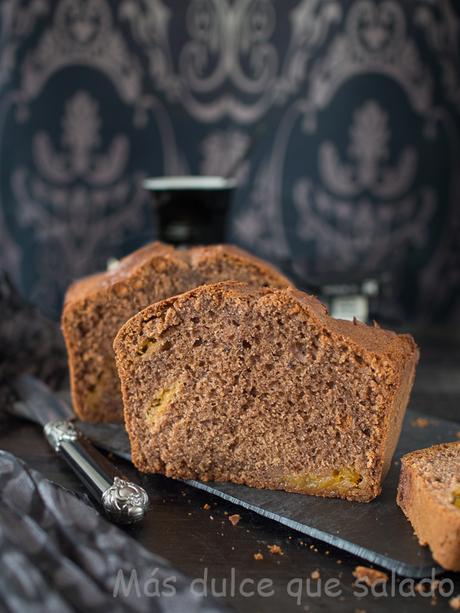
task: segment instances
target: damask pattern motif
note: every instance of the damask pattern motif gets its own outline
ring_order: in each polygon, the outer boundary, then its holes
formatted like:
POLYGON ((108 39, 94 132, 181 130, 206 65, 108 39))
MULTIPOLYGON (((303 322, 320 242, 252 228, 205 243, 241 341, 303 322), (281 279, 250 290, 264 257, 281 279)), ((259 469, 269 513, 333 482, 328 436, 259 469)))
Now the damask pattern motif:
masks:
POLYGON ((281 104, 299 89, 312 53, 326 36, 331 24, 338 22, 341 14, 340 3, 335 0, 303 0, 296 2, 289 0, 285 3, 291 9, 288 15, 288 24, 277 24, 285 8, 280 9, 273 0, 189 0, 181 11, 178 4, 173 2, 168 6, 161 0, 129 0, 120 12, 129 22, 136 40, 145 50, 149 58, 150 74, 156 87, 173 100, 179 99, 192 118, 204 123, 212 123, 227 118, 244 125, 257 121, 273 106, 281 104), (178 26, 173 19, 173 13, 180 13, 181 27, 186 29, 186 38, 174 53, 171 46, 173 28, 178 26), (276 32, 278 25, 289 26, 289 39, 278 46, 276 32))
POLYGON ((110 255, 120 255, 154 236, 148 200, 140 185, 146 175, 195 173, 227 174, 236 168, 240 185, 234 208, 231 237, 239 243, 315 282, 385 273, 404 280, 396 290, 409 318, 458 316, 460 279, 459 254, 460 194, 460 10, 454 1, 340 0, 165 0, 5 0, 0 7, 0 260, 20 280, 29 296, 51 313, 57 313, 64 288, 74 278, 103 266, 110 255), (236 163, 249 152, 243 164, 236 163))
MULTIPOLYGON (((126 172, 131 146, 126 135, 116 134, 106 145, 106 150, 99 152, 101 145, 101 118, 98 105, 89 92, 80 89, 65 104, 60 141, 55 148, 48 132, 38 131, 32 138, 33 166, 19 166, 13 172, 11 179, 12 191, 18 204, 17 211, 18 219, 22 226, 34 229, 35 235, 41 243, 41 258, 48 269, 59 267, 54 257, 58 252, 60 264, 70 279, 86 274, 99 245, 107 241, 114 245, 121 240, 123 232, 137 233, 142 227, 142 205, 145 199, 141 187, 142 179, 146 177, 140 172, 129 176, 126 172), (127 208, 125 202, 131 202, 127 208)), ((45 287, 46 292, 50 297, 50 289, 45 287)))
POLYGON ((403 149, 396 167, 388 167, 383 164, 389 158, 389 142, 388 117, 377 101, 368 100, 354 113, 350 131, 350 143, 348 149, 349 156, 353 161, 353 165, 341 162, 334 143, 326 142, 321 145, 319 152, 319 166, 323 183, 332 191, 341 196, 355 197, 364 190, 368 190, 381 199, 398 197, 409 189, 415 177, 417 158, 417 154, 414 147, 403 149))
POLYGON ((299 214, 298 234, 304 239, 317 241, 320 264, 328 271, 352 269, 370 273, 382 267, 395 249, 399 250, 399 258, 403 249, 426 247, 429 241, 428 228, 436 209, 436 198, 434 190, 425 185, 418 196, 413 188, 418 159, 416 150, 412 147, 403 148, 395 166, 388 166, 389 146, 388 116, 376 101, 368 100, 354 112, 350 130, 350 143, 348 147, 349 162, 342 163, 334 145, 328 142, 322 143, 319 149, 319 172, 321 187, 313 185, 308 179, 301 179, 294 186, 294 202, 299 214), (399 224, 394 226, 396 212, 399 224), (335 258, 331 260, 331 251, 335 258))

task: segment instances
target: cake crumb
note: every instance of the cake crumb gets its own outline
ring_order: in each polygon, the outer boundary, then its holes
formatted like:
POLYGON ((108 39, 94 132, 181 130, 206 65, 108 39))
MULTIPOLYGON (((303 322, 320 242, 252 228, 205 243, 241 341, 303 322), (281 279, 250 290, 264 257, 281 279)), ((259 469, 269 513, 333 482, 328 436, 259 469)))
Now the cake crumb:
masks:
POLYGON ((319 569, 317 569, 313 571, 312 572, 310 575, 311 579, 316 580, 320 579, 320 573, 319 569))
POLYGON ((420 582, 415 585, 415 591, 420 594, 424 594, 433 593, 438 589, 440 581, 435 579, 431 580, 425 579, 424 581, 420 582))
POLYGON ((387 582, 389 578, 385 572, 363 566, 356 566, 353 575, 357 581, 367 584, 370 587, 383 583, 387 582))
POLYGON ((239 522, 241 518, 242 517, 238 514, 234 514, 228 517, 228 518, 230 522, 233 526, 236 526, 239 522))
POLYGON ((209 504, 207 503, 205 503, 202 508, 204 509, 202 510, 209 510, 211 508, 209 504))
POLYGON ((428 590, 428 586, 424 583, 417 583, 415 586, 415 591, 420 594, 425 594, 428 590))
POLYGON ((253 559, 259 561, 264 559, 264 557, 262 553, 260 552, 256 552, 258 553, 254 553, 253 557, 255 558, 253 559))
POLYGON ((422 428, 426 428, 429 424, 429 420, 427 418, 419 417, 412 421, 412 425, 416 427, 422 428))
POLYGON ((452 597, 449 601, 449 605, 452 609, 457 611, 460 610, 460 595, 456 595, 458 596, 452 597))
POLYGON ((273 544, 274 545, 269 545, 267 546, 270 552, 270 553, 278 555, 284 555, 284 551, 282 549, 279 545, 273 544))
POLYGON ((214 516, 210 515, 209 518, 212 520, 214 520, 214 516))

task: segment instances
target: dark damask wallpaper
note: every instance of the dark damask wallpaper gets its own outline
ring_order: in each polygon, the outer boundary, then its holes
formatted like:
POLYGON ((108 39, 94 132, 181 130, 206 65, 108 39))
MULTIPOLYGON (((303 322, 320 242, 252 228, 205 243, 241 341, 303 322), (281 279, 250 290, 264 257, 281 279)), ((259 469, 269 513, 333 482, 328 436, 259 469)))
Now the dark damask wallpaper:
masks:
POLYGON ((51 314, 58 314, 64 289, 72 279, 103 267, 110 256, 121 254, 155 236, 148 200, 140 185, 146 175, 223 174, 251 146, 247 162, 239 170, 240 183, 232 218, 231 239, 279 264, 288 262, 307 279, 359 278, 388 271, 398 280, 399 310, 409 318, 446 320, 460 317, 460 10, 455 0, 45 0, 1 0, 0 13, 0 266, 8 269, 29 297, 51 314))

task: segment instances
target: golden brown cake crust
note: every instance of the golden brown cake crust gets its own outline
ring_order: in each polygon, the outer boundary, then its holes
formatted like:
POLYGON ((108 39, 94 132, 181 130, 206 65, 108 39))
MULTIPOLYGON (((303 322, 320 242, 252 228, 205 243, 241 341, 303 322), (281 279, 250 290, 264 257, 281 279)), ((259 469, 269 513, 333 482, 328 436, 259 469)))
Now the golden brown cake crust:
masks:
POLYGON ((235 279, 258 285, 289 286, 290 282, 272 266, 234 246, 226 245, 206 246, 180 250, 158 242, 145 246, 120 261, 114 270, 90 276, 73 283, 67 291, 62 317, 62 327, 67 346, 73 404, 76 412, 81 419, 94 422, 122 420, 122 404, 112 346, 113 340, 118 330, 127 319, 151 303, 182 292, 207 282, 235 279))
POLYGON ((421 545, 429 545, 435 560, 446 569, 460 572, 460 442, 453 442, 434 446, 407 454, 401 460, 401 472, 397 498, 397 502, 411 523, 421 545))
POLYGON ((150 306, 129 320, 120 330, 114 343, 125 408, 125 421, 131 443, 133 462, 142 471, 163 473, 173 477, 231 481, 247 485, 367 501, 378 495, 397 442, 414 377, 419 352, 412 338, 375 327, 332 319, 318 299, 292 289, 255 288, 239 283, 219 283, 201 287, 150 306), (315 460, 304 453, 313 446, 315 460))

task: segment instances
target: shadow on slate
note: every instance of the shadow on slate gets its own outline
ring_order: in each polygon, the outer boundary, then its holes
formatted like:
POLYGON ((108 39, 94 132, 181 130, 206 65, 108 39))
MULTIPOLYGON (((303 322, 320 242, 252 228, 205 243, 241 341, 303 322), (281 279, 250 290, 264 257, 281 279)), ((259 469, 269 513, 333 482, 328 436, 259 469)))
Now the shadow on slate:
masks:
MULTIPOLYGON (((227 500, 317 539, 361 557, 369 562, 377 564, 400 575, 419 578, 443 571, 433 560, 428 548, 419 545, 410 525, 396 503, 396 494, 400 468, 398 459, 407 452, 426 447, 438 443, 456 440, 458 424, 448 421, 430 418, 413 411, 408 411, 394 461, 384 483, 382 495, 370 503, 358 503, 269 490, 264 490, 228 483, 205 483, 197 481, 187 481, 190 485, 227 500), (416 425, 417 418, 428 419, 428 428, 416 425)), ((80 423, 82 429, 97 445, 126 459, 130 458, 128 437, 120 425, 95 425, 80 423)))

